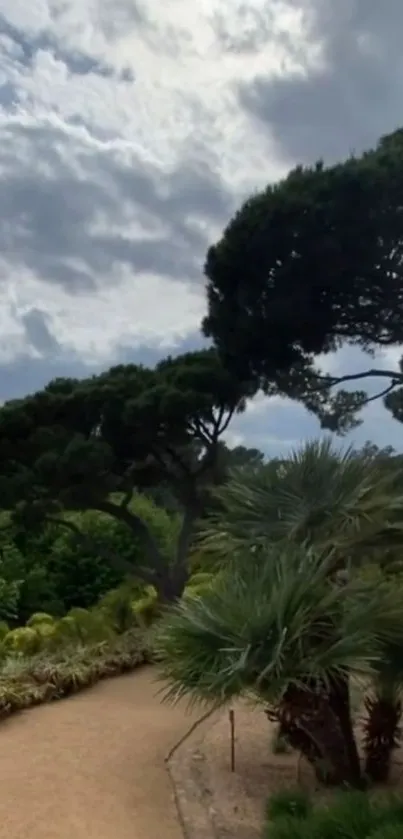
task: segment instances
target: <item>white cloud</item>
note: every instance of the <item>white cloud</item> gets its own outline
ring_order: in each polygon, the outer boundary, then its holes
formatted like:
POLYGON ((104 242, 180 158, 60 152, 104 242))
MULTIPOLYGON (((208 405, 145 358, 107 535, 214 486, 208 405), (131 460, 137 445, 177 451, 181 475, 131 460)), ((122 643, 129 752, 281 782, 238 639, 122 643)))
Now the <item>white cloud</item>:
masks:
MULTIPOLYGON (((207 246, 215 240, 243 198, 284 174, 293 158, 314 159, 327 141, 333 156, 362 143, 400 118, 400 99, 380 94, 374 108, 372 75, 363 120, 359 112, 360 94, 371 65, 357 63, 369 56, 391 81, 398 76, 392 64, 389 69, 382 46, 399 27, 379 17, 373 0, 332 3, 328 0, 202 0, 194 5, 182 0, 161 4, 139 0, 0 0, 0 369, 21 359, 41 365, 42 380, 57 357, 96 367, 146 347, 156 353, 184 346, 197 332, 204 307, 202 271, 207 246), (343 51, 346 43, 349 83, 345 85, 343 51), (241 87, 254 94, 246 106, 240 95, 241 87)), ((277 452, 279 444, 289 446, 318 428, 299 405, 258 396, 229 431, 234 441, 247 440, 277 452)), ((352 356, 341 354, 324 362, 326 369, 341 371, 352 356)), ((389 350, 381 360, 396 363, 400 354, 389 350)))

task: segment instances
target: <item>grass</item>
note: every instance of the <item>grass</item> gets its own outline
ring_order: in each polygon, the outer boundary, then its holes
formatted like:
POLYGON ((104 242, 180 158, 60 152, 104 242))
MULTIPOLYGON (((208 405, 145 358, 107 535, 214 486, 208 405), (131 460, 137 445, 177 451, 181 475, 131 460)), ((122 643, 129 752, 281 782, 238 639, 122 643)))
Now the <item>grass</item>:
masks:
POLYGON ((396 796, 386 795, 370 796, 363 792, 340 792, 330 803, 314 805, 306 794, 301 790, 281 792, 269 799, 266 809, 266 821, 264 831, 264 839, 403 839, 403 799, 396 796))
POLYGON ((108 678, 126 673, 151 660, 151 654, 146 635, 138 630, 131 630, 111 641, 85 645, 75 645, 60 651, 24 658, 20 656, 8 658, 0 668, 0 720, 24 709, 37 705, 67 697, 94 684, 104 678, 108 678))

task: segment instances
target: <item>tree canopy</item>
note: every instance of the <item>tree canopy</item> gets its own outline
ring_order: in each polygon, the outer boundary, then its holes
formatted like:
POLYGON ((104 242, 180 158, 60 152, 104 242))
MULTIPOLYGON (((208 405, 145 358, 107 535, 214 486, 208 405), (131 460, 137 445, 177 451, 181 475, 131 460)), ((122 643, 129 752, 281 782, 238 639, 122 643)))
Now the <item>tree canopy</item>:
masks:
POLYGON ((26 527, 39 527, 50 520, 79 533, 76 522, 65 512, 92 509, 113 517, 127 526, 134 536, 142 538, 145 554, 144 567, 133 567, 118 555, 110 557, 111 561, 151 583, 167 598, 183 588, 187 576, 186 559, 194 524, 202 511, 206 484, 214 483, 219 440, 235 412, 243 411, 246 399, 254 390, 239 383, 223 368, 214 349, 165 359, 153 369, 135 365, 121 365, 84 380, 56 379, 38 393, 6 403, 0 410, 0 480, 2 507, 13 511, 14 520, 26 527), (184 513, 174 558, 164 557, 147 523, 133 508, 131 501, 135 492, 148 489, 166 481, 184 513))
POLYGON ((375 149, 332 166, 317 165, 295 168, 285 179, 248 199, 228 225, 220 241, 209 249, 205 266, 207 282, 208 312, 203 324, 204 334, 212 338, 228 365, 243 377, 247 376, 268 392, 275 390, 302 401, 321 418, 325 426, 343 429, 353 422, 355 413, 368 400, 365 390, 354 393, 343 391, 334 396, 331 389, 345 380, 358 381, 371 376, 388 380, 379 395, 384 395, 403 382, 403 370, 366 369, 341 377, 324 375, 315 364, 316 356, 337 350, 344 345, 355 345, 368 352, 403 343, 403 219, 401 210, 403 129, 380 140, 375 149))

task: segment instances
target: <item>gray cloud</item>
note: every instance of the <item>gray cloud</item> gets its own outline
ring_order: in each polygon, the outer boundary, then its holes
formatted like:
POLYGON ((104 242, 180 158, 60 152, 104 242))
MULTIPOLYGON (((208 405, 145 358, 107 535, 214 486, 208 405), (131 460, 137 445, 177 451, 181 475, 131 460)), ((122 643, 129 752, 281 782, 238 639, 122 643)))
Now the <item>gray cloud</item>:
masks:
POLYGON ((4 16, 0 14, 0 40, 9 53, 12 52, 14 59, 25 67, 31 67, 38 52, 43 51, 51 52, 54 57, 65 64, 70 73, 80 75, 86 75, 90 73, 108 77, 126 78, 127 72, 120 73, 108 63, 80 50, 67 50, 60 44, 54 34, 44 31, 33 35, 11 24, 4 16))
POLYGON ((19 318, 25 330, 27 339, 27 344, 35 349, 41 356, 57 356, 60 352, 60 348, 56 339, 51 333, 47 321, 46 314, 38 308, 33 308, 19 318))
POLYGON ((110 272, 115 263, 128 263, 135 272, 152 272, 178 279, 196 279, 201 277, 202 262, 208 243, 208 238, 187 222, 189 216, 213 220, 231 215, 234 200, 224 188, 218 176, 204 165, 204 169, 189 161, 169 174, 161 173, 157 167, 147 166, 132 155, 129 162, 116 151, 93 147, 89 156, 85 144, 51 124, 26 125, 15 120, 0 128, 0 166, 2 185, 0 192, 0 248, 3 258, 18 264, 24 263, 44 280, 61 284, 72 293, 94 287, 110 272), (150 224, 162 230, 154 238, 126 233, 124 225, 132 220, 138 220, 146 232, 150 224), (93 232, 91 228, 101 214, 105 221, 105 232, 93 232), (109 227, 118 232, 108 232, 109 227))
POLYGON ((390 0, 384 5, 375 0, 300 0, 289 4, 305 8, 311 41, 322 46, 324 65, 322 69, 308 72, 305 78, 297 75, 272 78, 258 77, 250 84, 240 84, 239 89, 239 102, 259 124, 267 128, 277 144, 285 160, 307 162, 320 158, 331 161, 373 145, 382 134, 392 131, 403 122, 403 110, 401 92, 401 79, 403 68, 403 54, 401 48, 401 34, 403 30, 403 5, 400 0, 390 0))

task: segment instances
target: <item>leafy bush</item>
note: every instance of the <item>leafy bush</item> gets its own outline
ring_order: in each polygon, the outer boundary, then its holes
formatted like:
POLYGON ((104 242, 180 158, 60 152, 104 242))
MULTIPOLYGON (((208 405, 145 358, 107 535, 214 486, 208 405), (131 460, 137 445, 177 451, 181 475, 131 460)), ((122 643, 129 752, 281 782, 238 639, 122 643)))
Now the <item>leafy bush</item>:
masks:
POLYGON ((107 622, 111 625, 117 634, 121 634, 133 628, 136 624, 136 618, 133 605, 133 599, 135 595, 141 593, 141 588, 128 583, 125 583, 120 586, 108 592, 104 596, 99 602, 97 608, 107 622))
POLYGON ((380 796, 373 799, 364 792, 352 791, 342 793, 335 797, 328 805, 322 804, 314 807, 301 791, 281 792, 268 801, 266 809, 267 820, 264 831, 266 839, 400 839, 403 835, 403 799, 392 796, 380 796), (293 800, 296 808, 292 814, 293 800))

